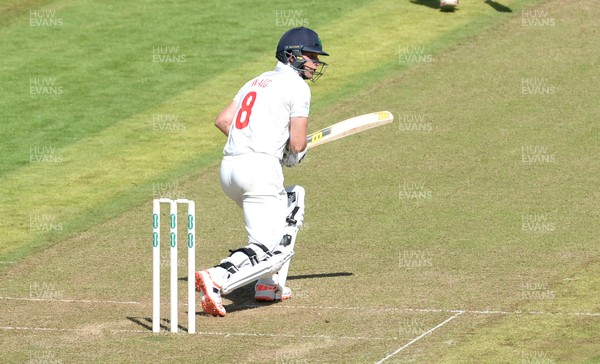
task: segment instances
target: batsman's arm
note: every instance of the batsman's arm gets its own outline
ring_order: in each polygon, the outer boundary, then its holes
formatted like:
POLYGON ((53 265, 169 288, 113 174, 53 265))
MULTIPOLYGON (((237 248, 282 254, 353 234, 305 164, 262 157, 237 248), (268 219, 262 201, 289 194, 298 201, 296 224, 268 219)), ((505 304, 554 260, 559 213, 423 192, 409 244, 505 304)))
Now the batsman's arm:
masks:
POLYGON ((293 167, 299 164, 305 156, 307 143, 306 137, 308 125, 308 117, 292 117, 290 121, 290 136, 283 154, 282 164, 288 167, 293 167))
POLYGON ((226 136, 228 136, 231 125, 234 119, 237 108, 237 103, 233 100, 227 107, 223 109, 217 117, 215 121, 215 126, 226 136))
POLYGON ((307 145, 307 141, 308 119, 307 117, 292 117, 290 121, 290 137, 288 147, 289 151, 293 153, 299 153, 305 150, 307 145))

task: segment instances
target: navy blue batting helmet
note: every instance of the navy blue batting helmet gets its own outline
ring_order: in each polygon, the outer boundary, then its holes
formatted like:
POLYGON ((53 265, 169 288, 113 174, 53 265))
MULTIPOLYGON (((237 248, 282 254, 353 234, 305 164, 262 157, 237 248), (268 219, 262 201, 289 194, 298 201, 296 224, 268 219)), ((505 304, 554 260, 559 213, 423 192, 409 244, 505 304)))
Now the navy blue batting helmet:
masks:
MULTIPOLYGON (((290 64, 293 68, 297 70, 302 77, 305 78, 303 68, 305 62, 307 61, 301 57, 303 52, 311 52, 325 56, 330 56, 323 49, 321 40, 316 32, 308 28, 302 27, 293 28, 284 33, 279 42, 276 51, 276 58, 281 62, 285 64, 290 64)), ((311 80, 315 81, 322 75, 327 64, 319 61, 321 69, 315 73, 311 80)))
POLYGON ((286 51, 290 51, 294 50, 314 52, 320 55, 328 56, 329 54, 322 49, 322 43, 317 33, 309 28, 301 27, 293 28, 284 33, 277 46, 276 55, 279 60, 279 55, 286 51))

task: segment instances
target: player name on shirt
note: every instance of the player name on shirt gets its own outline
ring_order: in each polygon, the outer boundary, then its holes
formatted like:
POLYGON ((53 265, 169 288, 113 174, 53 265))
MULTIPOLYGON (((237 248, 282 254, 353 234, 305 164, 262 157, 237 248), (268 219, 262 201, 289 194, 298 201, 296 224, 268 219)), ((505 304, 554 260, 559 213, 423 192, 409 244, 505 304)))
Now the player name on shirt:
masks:
POLYGON ((251 86, 253 87, 256 86, 260 87, 265 88, 270 84, 272 80, 270 79, 262 79, 258 78, 254 80, 251 86))

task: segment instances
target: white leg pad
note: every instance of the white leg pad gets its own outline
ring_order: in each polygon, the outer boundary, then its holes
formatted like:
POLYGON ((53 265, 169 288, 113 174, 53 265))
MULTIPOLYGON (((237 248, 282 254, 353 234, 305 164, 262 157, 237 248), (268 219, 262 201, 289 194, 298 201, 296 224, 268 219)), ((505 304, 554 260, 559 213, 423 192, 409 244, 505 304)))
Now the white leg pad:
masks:
MULTIPOLYGON (((298 208, 291 221, 286 217, 285 228, 284 234, 291 235, 291 244, 286 248, 293 250, 294 248, 297 234, 304 221, 304 205, 305 191, 302 186, 290 186, 285 188, 288 194, 293 194, 294 198, 288 200, 288 217, 290 216, 296 207, 298 208)), ((273 284, 268 281, 278 284, 281 287, 285 287, 291 260, 287 260, 283 265, 279 271, 274 275, 266 280, 267 284, 273 284)))
MULTIPOLYGON (((265 279, 271 282, 279 283, 281 287, 285 287, 285 282, 287 278, 290 260, 294 254, 294 247, 297 233, 303 223, 304 217, 304 199, 305 191, 303 187, 299 186, 290 186, 285 188, 288 193, 288 207, 284 221, 283 239, 271 252, 281 252, 278 254, 273 254, 270 258, 259 261, 257 264, 251 265, 250 260, 242 255, 238 255, 238 257, 245 257, 242 263, 231 257, 226 259, 230 263, 234 263, 230 260, 236 260, 234 264, 239 270, 235 273, 231 273, 223 284, 221 291, 224 295, 230 293, 236 289, 260 279, 265 279)), ((264 253, 254 246, 248 246, 263 258, 264 253)))
POLYGON ((290 260, 294 253, 292 249, 288 250, 274 255, 268 259, 259 262, 258 264, 245 266, 235 273, 230 275, 229 279, 224 284, 222 288, 222 294, 227 294, 243 286, 263 277, 271 276, 282 268, 283 265, 290 260))

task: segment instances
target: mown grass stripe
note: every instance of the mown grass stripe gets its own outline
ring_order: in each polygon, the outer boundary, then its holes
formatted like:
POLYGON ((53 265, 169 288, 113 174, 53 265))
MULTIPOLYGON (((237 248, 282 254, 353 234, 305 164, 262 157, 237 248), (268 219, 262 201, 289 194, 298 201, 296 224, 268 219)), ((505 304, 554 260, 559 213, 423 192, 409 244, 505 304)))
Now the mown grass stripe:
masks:
MULTIPOLYGON (((62 71, 72 89, 59 102, 64 108, 54 105, 52 100, 43 100, 33 111, 35 117, 28 119, 27 112, 32 113, 29 97, 15 97, 17 105, 7 98, 5 106, 12 104, 10 123, 3 123, 5 132, 10 133, 10 141, 4 145, 4 156, 15 158, 22 167, 2 180, 7 193, 3 195, 2 215, 10 217, 1 223, 5 233, 0 249, 4 253, 4 248, 14 252, 19 249, 18 241, 42 246, 58 234, 31 227, 31 220, 47 217, 66 231, 77 232, 82 212, 96 222, 109 205, 124 205, 118 201, 126 195, 141 195, 129 190, 146 188, 161 176, 177 176, 172 171, 185 160, 187 175, 195 162, 198 169, 206 164, 197 164, 195 155, 213 156, 209 160, 217 160, 223 140, 220 135, 206 136, 213 131, 212 119, 223 102, 235 92, 232 88, 226 92, 217 91, 239 82, 240 75, 245 78, 273 64, 272 53, 260 49, 262 64, 258 66, 244 60, 242 68, 227 73, 228 65, 239 64, 240 43, 245 46, 248 35, 229 25, 247 18, 256 23, 262 20, 236 11, 240 8, 234 3, 221 6, 219 10, 232 15, 228 20, 210 16, 211 12, 201 8, 192 13, 204 20, 198 27, 204 31, 202 42, 213 45, 219 38, 231 40, 219 48, 191 45, 196 36, 188 32, 177 32, 172 24, 183 9, 171 13, 162 11, 158 4, 147 4, 142 8, 122 5, 80 4, 67 9, 65 2, 52 6, 67 23, 60 29, 30 29, 24 21, 13 24, 12 32, 5 29, 8 39, 17 34, 26 39, 28 49, 46 45, 43 52, 37 52, 31 57, 22 57, 23 45, 13 41, 5 63, 13 71, 39 69, 40 63, 63 64, 62 71), (151 108, 140 115, 134 115, 118 124, 119 114, 112 113, 115 103, 111 100, 124 92, 111 83, 123 75, 119 67, 128 61, 139 67, 133 69, 142 82, 136 79, 131 90, 136 90, 131 99, 154 97, 153 104, 179 90, 160 80, 165 75, 180 73, 197 85, 197 80, 208 79, 223 74, 216 82, 201 84, 182 106, 168 102, 164 109, 151 108), (150 64, 151 49, 148 45, 171 43, 189 45, 191 60, 197 55, 200 68, 179 68, 150 64), (193 147, 183 145, 185 141, 166 133, 150 132, 152 115, 175 115, 185 119, 186 137, 196 136, 193 147), (75 100, 75 94, 84 90, 87 78, 96 74, 95 69, 110 76, 91 86, 108 99, 75 100), (111 25, 116 25, 120 32, 133 26, 137 31, 128 33, 129 39, 138 38, 140 42, 120 38, 122 43, 113 43, 109 37, 111 25), (167 162, 165 156, 178 147, 186 148, 185 157, 174 156, 167 162), (146 24, 158 37, 152 37, 136 24, 146 24), (90 39, 77 39, 77 31, 90 35, 90 39), (90 57, 73 69, 73 60, 90 57), (205 129, 193 128, 207 121, 205 129), (68 139, 60 131, 68 127, 68 139), (154 24, 158 14, 164 22, 154 24), (205 141, 211 145, 206 149, 200 149, 205 141), (151 91, 141 92, 140 88, 149 86, 151 91), (100 108, 110 108, 111 114, 107 114, 100 108), (18 200, 21 211, 14 211, 18 200), (31 163, 32 158, 46 163, 31 163), (155 162, 163 165, 152 169, 155 162), (32 130, 19 124, 31 125, 32 130), (84 81, 81 87, 75 81, 84 81), (152 92, 163 88, 168 91, 152 92), (182 35, 190 42, 182 41, 182 35), (130 17, 137 21, 126 21, 130 17)), ((128 113, 136 109, 127 105, 128 100, 120 98, 118 106, 128 113)), ((253 36, 254 43, 268 37, 270 45, 273 41, 267 31, 253 36)), ((11 71, 5 74, 13 83, 22 81, 11 71)), ((263 5, 254 8, 258 14, 268 5, 263 5)), ((245 51, 244 55, 255 55, 257 50, 245 51)), ((148 100, 138 106, 148 109, 148 100)), ((282 28, 273 28, 279 36, 282 28)), ((3 170, 11 167, 3 163, 3 170)))
MULTIPOLYGON (((118 122, 107 128, 59 150, 60 163, 31 163, 7 175, 3 182, 11 188, 3 198, 2 214, 7 217, 2 224, 7 233, 0 244, 0 256, 16 250, 32 241, 45 242, 37 238, 47 232, 31 227, 31 220, 45 217, 70 227, 69 221, 83 212, 94 210, 114 201, 119 196, 161 176, 163 171, 189 163, 198 154, 216 155, 224 140, 212 126, 212 119, 244 80, 273 65, 273 60, 267 55, 246 61, 231 71, 215 76, 193 89, 167 100, 160 105, 118 122), (151 129, 152 115, 176 115, 185 121, 185 131, 172 133, 158 132, 151 129), (210 92, 206 90, 220 90, 220 92, 210 92)), ((396 62, 402 45, 427 45, 454 28, 464 26, 480 15, 481 11, 465 13, 448 24, 448 19, 423 11, 421 7, 386 1, 376 1, 347 13, 340 20, 333 19, 330 25, 323 25, 319 31, 332 40, 324 42, 332 55, 329 61, 333 64, 326 77, 313 87, 315 104, 325 105, 331 101, 327 95, 339 94, 340 90, 352 91, 358 81, 363 87, 371 82, 363 76, 384 65, 396 62), (398 23, 414 21, 415 16, 428 25, 426 30, 403 33, 396 38, 388 35, 398 23), (398 17, 382 16, 384 10, 398 11, 398 17), (354 29, 361 29, 359 38, 347 37, 354 29)), ((405 68, 401 64, 397 71, 402 72, 405 68)), ((337 117, 343 117, 343 110, 337 117)))

